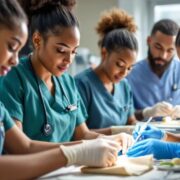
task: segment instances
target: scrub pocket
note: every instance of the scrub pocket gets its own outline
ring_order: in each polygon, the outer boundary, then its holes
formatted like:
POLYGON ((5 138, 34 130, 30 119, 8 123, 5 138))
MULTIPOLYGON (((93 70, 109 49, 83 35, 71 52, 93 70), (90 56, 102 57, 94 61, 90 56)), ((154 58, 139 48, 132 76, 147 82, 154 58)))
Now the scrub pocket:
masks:
POLYGON ((3 150, 4 142, 5 133, 4 126, 3 122, 0 122, 0 155, 1 155, 3 150))

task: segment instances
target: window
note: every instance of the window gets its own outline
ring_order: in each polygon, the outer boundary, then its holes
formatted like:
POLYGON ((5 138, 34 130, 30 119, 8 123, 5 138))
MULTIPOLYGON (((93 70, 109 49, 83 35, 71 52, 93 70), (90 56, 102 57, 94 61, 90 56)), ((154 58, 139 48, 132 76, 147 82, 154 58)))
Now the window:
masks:
POLYGON ((180 25, 180 4, 171 4, 167 5, 156 5, 154 9, 154 18, 155 22, 161 19, 168 18, 173 20, 180 25))

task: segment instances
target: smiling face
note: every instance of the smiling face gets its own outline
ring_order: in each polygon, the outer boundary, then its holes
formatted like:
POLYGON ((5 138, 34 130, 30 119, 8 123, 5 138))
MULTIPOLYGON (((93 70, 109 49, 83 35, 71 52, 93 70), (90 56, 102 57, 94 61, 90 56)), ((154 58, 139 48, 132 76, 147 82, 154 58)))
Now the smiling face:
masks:
MULTIPOLYGON (((41 39, 38 48, 36 48, 35 52, 39 61, 40 61, 41 66, 53 75, 58 76, 62 75, 69 67, 73 60, 79 45, 80 37, 79 29, 76 27, 70 27, 68 28, 62 28, 62 29, 59 35, 51 35, 53 34, 47 35, 46 41, 45 39, 44 41, 42 37, 41 39)), ((36 40, 33 41, 36 42, 36 40)), ((41 37, 36 37, 39 38, 41 37)))
POLYGON ((173 58, 175 54, 175 38, 177 37, 173 36, 167 35, 159 31, 158 30, 155 34, 150 37, 148 37, 148 42, 147 40, 149 47, 148 58, 151 65, 153 69, 165 70, 168 65, 169 65, 173 58))
POLYGON ((4 26, 0 26, 0 56, 0 76, 2 76, 6 75, 11 68, 13 66, 17 65, 18 61, 18 54, 20 50, 24 45, 27 39, 27 34, 28 34, 27 30, 27 26, 25 22, 21 22, 19 26, 12 30, 4 26))
POLYGON ((136 51, 125 48, 118 51, 112 51, 110 54, 104 47, 102 50, 102 65, 104 72, 108 78, 112 83, 117 83, 122 79, 126 77, 131 70, 135 62, 137 56, 137 52, 136 51))

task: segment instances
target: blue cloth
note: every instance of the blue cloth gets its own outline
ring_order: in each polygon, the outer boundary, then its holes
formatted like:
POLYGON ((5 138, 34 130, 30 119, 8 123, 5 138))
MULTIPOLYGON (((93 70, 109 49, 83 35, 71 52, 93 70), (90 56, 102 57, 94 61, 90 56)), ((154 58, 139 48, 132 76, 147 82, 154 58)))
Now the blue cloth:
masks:
POLYGON ((12 68, 12 69, 2 80, 0 88, 0 98, 9 112, 12 117, 22 122, 23 128, 24 133, 29 137, 34 140, 46 141, 53 142, 59 142, 70 141, 73 137, 74 131, 76 127, 83 123, 87 118, 87 113, 84 105, 76 87, 75 81, 71 76, 66 73, 59 77, 52 77, 55 85, 55 92, 53 96, 44 82, 39 78, 39 84, 46 109, 48 119, 48 123, 52 125, 53 133, 49 136, 45 136, 42 131, 42 128, 45 122, 45 114, 43 110, 43 106, 38 89, 38 85, 33 75, 30 63, 28 58, 24 58, 17 67, 12 68), (70 104, 74 104, 78 107, 76 110, 68 112, 64 109, 70 104), (67 98, 65 96, 60 85, 62 85, 66 94, 67 98))
POLYGON ((83 100, 87 110, 89 116, 87 122, 88 127, 97 129, 100 128, 105 128, 114 125, 126 125, 128 117, 132 116, 134 113, 134 111, 132 95, 130 87, 128 83, 125 79, 114 85, 114 93, 113 95, 108 92, 104 86, 102 82, 92 69, 90 68, 77 75, 76 75, 75 79, 81 96, 83 100))
POLYGON ((134 105, 135 109, 144 109, 145 107, 152 106, 157 103, 162 101, 166 101, 172 104, 172 105, 176 105, 180 104, 180 77, 179 79, 180 71, 180 61, 178 61, 174 59, 161 78, 158 77, 151 69, 149 65, 148 60, 143 60, 137 63, 131 72, 127 77, 128 80, 131 86, 134 100, 134 105), (172 90, 172 86, 177 83, 177 90, 175 91, 172 90))
POLYGON ((3 146, 4 146, 5 132, 6 131, 13 127, 14 123, 6 109, 5 109, 3 104, 0 101, 0 155, 2 154, 3 146))

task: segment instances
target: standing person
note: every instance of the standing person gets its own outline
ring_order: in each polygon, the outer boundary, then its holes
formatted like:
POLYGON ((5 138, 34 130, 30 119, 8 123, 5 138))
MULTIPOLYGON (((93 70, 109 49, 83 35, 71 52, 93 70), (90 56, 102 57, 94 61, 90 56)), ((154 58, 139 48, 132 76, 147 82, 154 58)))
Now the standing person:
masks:
MULTIPOLYGON (((33 140, 37 140, 53 142, 64 142, 74 140, 93 139, 103 135, 90 131, 84 121, 88 118, 86 110, 78 92, 73 78, 65 72, 71 64, 79 45, 80 37, 78 22, 75 16, 67 9, 63 7, 57 2, 49 0, 39 6, 33 3, 30 9, 32 10, 30 20, 30 31, 34 49, 32 54, 22 59, 19 65, 11 70, 7 76, 2 79, 0 97, 7 109, 19 128, 23 130, 26 135, 33 140), (16 83, 13 83, 14 78, 16 78, 16 83)), ((123 152, 125 152, 132 142, 132 137, 124 133, 113 136, 106 137, 120 142, 123 147, 123 152)))
MULTIPOLYGON (((59 144, 34 141, 30 140, 14 123, 1 102, 0 105, 0 179, 33 179, 39 176, 64 166, 74 164, 104 167, 113 165, 117 158, 117 153, 120 148, 119 144, 111 140, 99 139, 82 142, 75 142, 82 144, 71 145, 74 143, 66 143, 70 146, 61 145, 59 144), (9 153, 7 155, 2 155, 2 149, 9 153)), ((16 1, 8 0, 1 0, 0 3, 0 52, 1 55, 0 60, 0 75, 6 75, 10 69, 18 63, 18 53, 27 40, 27 19, 24 13, 16 1)), ((16 75, 12 81, 16 81, 16 75)))
POLYGON ((141 120, 147 118, 151 116, 155 117, 160 116, 171 116, 175 118, 179 116, 175 112, 173 106, 180 104, 180 80, 179 76, 180 68, 180 62, 174 59, 175 51, 175 41, 177 33, 179 28, 177 24, 173 21, 169 19, 162 19, 154 24, 152 29, 151 34, 147 39, 148 48, 148 57, 145 59, 137 63, 131 73, 127 77, 130 84, 132 88, 133 95, 135 108, 136 110, 135 114, 137 119, 141 120))
POLYGON ((134 115, 133 101, 132 96, 131 89, 126 79, 124 79, 131 70, 137 56, 138 46, 137 41, 134 35, 136 30, 136 26, 134 21, 132 17, 128 15, 125 11, 118 9, 112 9, 109 11, 105 11, 98 23, 96 30, 100 37, 99 45, 101 54, 101 63, 95 68, 90 68, 86 70, 79 74, 75 77, 78 89, 85 105, 89 116, 86 122, 88 127, 91 129, 105 128, 100 130, 95 131, 100 132, 107 134, 111 134, 114 129, 108 128, 113 125, 120 125, 135 124, 136 122, 134 115))

